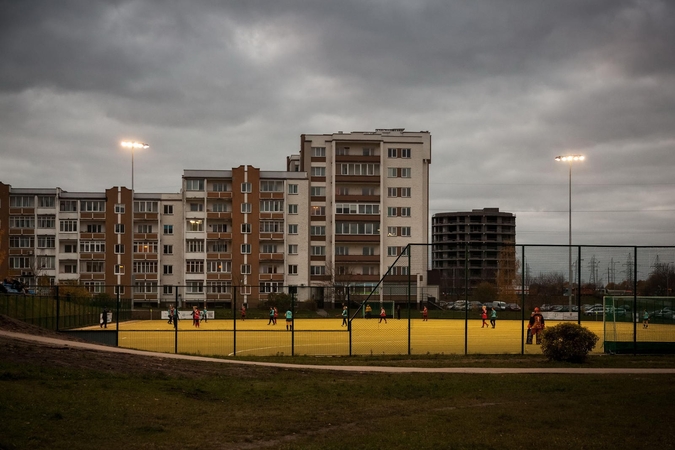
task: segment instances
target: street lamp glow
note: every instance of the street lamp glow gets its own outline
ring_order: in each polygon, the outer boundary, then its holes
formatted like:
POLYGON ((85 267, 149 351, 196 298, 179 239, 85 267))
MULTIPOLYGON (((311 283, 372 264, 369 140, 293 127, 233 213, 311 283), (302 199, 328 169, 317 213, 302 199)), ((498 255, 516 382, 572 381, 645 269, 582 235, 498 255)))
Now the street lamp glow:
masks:
MULTIPOLYGON (((569 249, 569 312, 572 312, 573 283, 572 260, 572 163, 586 160, 584 155, 565 155, 561 156, 556 156, 554 159, 559 162, 569 162, 569 225, 568 229, 569 235, 569 241, 568 243, 569 249)), ((578 280, 580 286, 582 280, 578 280)))
POLYGON ((122 147, 134 149, 138 149, 142 148, 145 149, 149 148, 149 145, 145 143, 138 142, 132 141, 122 141, 121 144, 122 147))

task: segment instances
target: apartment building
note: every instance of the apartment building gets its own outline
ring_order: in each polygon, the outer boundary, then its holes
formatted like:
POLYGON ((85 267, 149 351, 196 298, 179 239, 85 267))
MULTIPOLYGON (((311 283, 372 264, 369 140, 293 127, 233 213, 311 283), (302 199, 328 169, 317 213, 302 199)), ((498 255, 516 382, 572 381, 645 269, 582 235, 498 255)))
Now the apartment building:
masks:
POLYGON ((503 244, 515 244, 516 234, 516 218, 514 214, 506 212, 500 212, 498 208, 475 209, 469 212, 447 212, 434 214, 432 218, 432 269, 441 271, 442 290, 451 291, 465 285, 465 279, 469 280, 469 287, 474 287, 483 281, 496 282, 501 268, 503 277, 513 277, 515 256, 512 247, 503 244))
POLYGON ((285 171, 264 171, 246 164, 229 170, 184 170, 179 193, 135 193, 125 187, 113 187, 102 192, 70 192, 60 189, 14 188, 0 182, 0 250, 6 257, 0 260, 0 278, 19 278, 27 285, 54 285, 69 281, 80 283, 92 292, 132 298, 137 306, 207 303, 210 307, 230 305, 233 300, 253 306, 286 286, 299 286, 304 297, 324 302, 324 287, 347 284, 355 292, 368 293, 386 272, 388 282, 407 283, 411 266, 416 285, 424 284, 428 265, 426 251, 415 256, 414 265, 393 263, 408 243, 428 242, 429 167, 431 155, 430 132, 407 132, 401 128, 372 131, 301 136, 300 153, 287 157, 285 171))
MULTIPOLYGON (((403 129, 379 129, 373 132, 360 132, 324 134, 305 134, 301 136, 300 154, 288 159, 288 169, 308 172, 310 181, 310 283, 315 286, 322 283, 350 285, 353 292, 369 293, 386 273, 388 282, 408 283, 408 262, 391 267, 408 243, 426 243, 428 239, 429 168, 431 160, 431 137, 429 131, 407 132, 403 129)), ((416 284, 425 283, 427 260, 426 251, 413 254, 414 279, 416 284)))

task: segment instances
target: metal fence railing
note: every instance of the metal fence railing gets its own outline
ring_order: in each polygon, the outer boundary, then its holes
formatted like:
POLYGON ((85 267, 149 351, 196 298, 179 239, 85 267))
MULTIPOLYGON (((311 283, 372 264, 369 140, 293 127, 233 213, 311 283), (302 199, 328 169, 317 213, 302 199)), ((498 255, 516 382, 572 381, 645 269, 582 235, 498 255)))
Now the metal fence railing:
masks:
POLYGON ((269 355, 339 355, 508 353, 523 354, 540 352, 539 346, 527 344, 527 329, 531 312, 539 307, 549 325, 564 321, 576 322, 594 331, 601 339, 595 351, 672 352, 675 345, 675 295, 675 247, 641 247, 573 246, 571 271, 569 261, 570 247, 472 243, 450 248, 436 243, 409 245, 388 263, 386 273, 369 282, 361 274, 335 275, 320 286, 219 286, 216 291, 207 286, 158 286, 156 292, 135 292, 133 286, 103 286, 103 292, 127 292, 127 296, 83 292, 73 288, 31 289, 35 294, 0 294, 0 313, 46 328, 61 331, 75 330, 88 338, 115 345, 155 351, 225 356, 269 355), (194 309, 208 312, 205 321, 195 327, 191 314, 194 309), (167 322, 170 304, 182 313, 178 321, 167 322), (103 311, 109 312, 110 322, 104 331, 100 322, 103 311), (644 313, 649 316, 649 327, 642 327, 644 313), (139 296, 149 299, 140 307, 139 296), (427 270, 431 254, 433 270, 427 270), (164 297, 157 292, 171 293, 164 297), (614 299, 608 308, 607 299, 614 299))

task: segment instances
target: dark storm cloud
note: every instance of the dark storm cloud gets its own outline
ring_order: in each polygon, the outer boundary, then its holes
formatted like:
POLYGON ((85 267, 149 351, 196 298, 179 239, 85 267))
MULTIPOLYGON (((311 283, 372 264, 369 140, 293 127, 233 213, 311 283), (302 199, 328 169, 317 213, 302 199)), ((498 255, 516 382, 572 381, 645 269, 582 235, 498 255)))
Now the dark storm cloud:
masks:
POLYGON ((178 191, 182 170, 252 164, 267 170, 283 169, 286 155, 297 152, 299 134, 401 127, 433 133, 431 213, 497 206, 518 215, 518 241, 564 243, 567 236, 567 166, 553 162, 554 155, 575 152, 587 154, 588 160, 574 168, 575 235, 580 239, 635 243, 646 237, 674 244, 675 231, 665 232, 675 211, 675 188, 668 168, 675 166, 675 26, 675 4, 666 0, 534 1, 261 1, 125 1, 103 2, 27 0, 0 4, 0 151, 5 164, 20 170, 1 170, 0 179, 17 187, 60 186, 68 190, 98 190, 129 182, 129 155, 117 147, 120 138, 150 141, 150 150, 136 154, 136 189, 147 192, 178 191))

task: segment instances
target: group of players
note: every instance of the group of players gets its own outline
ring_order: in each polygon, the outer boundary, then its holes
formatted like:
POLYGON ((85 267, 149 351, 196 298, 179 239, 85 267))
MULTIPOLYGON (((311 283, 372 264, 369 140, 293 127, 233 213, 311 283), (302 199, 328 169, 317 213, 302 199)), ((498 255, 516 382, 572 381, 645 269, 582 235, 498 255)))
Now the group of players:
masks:
MULTIPOLYGON (((192 309, 191 315, 193 322, 193 327, 199 328, 201 322, 208 322, 208 311, 206 307, 205 307, 200 310, 198 306, 193 306, 193 311, 192 309)), ((179 319, 179 311, 171 304, 167 312, 168 314, 168 324, 173 324, 176 326, 179 319)))

